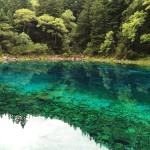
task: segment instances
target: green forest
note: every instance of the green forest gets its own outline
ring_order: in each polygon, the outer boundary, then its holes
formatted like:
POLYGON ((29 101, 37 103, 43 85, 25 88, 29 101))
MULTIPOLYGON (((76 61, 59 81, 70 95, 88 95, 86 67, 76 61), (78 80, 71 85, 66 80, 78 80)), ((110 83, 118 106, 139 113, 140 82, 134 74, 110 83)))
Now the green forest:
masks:
POLYGON ((62 55, 69 54, 83 54, 88 56, 109 57, 113 57, 116 59, 133 59, 145 57, 150 55, 150 0, 54 0, 0 0, 0 54, 21 55, 29 55, 34 54, 38 55, 45 54, 51 55, 56 54, 62 55))

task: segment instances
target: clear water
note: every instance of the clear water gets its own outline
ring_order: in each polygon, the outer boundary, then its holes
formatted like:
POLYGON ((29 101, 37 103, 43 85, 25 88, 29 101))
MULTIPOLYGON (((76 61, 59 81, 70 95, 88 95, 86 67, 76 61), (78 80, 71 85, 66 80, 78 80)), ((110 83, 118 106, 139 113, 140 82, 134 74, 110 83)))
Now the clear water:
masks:
MULTIPOLYGON (((21 125, 24 131, 28 123, 28 117, 29 115, 37 118, 42 117, 53 120, 57 119, 68 125, 72 128, 81 130, 85 139, 85 134, 91 138, 90 139, 95 141, 95 145, 97 149, 96 143, 104 146, 110 150, 150 150, 150 68, 121 65, 112 65, 93 63, 78 63, 63 62, 59 63, 28 63, 6 64, 0 64, 0 114, 2 118, 1 121, 4 121, 5 117, 4 115, 7 115, 10 121, 8 124, 12 123, 21 125)), ((90 141, 84 141, 78 145, 78 149, 82 149, 82 146, 90 143, 90 141)), ((72 141, 68 141, 68 147, 65 149, 74 150, 74 146, 70 147, 72 141)), ((78 134, 79 142, 81 137, 78 134)), ((67 133, 67 128, 63 131, 67 133)), ((60 142, 55 139, 55 143, 60 142)), ((54 134, 58 134, 56 130, 54 134)), ((98 149, 102 149, 99 145, 98 149)))

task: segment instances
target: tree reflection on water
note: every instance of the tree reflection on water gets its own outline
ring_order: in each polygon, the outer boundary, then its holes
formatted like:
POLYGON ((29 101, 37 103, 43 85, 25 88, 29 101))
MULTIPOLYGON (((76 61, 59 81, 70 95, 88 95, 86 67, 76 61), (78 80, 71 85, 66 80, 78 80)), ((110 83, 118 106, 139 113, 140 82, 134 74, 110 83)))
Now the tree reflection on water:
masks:
POLYGON ((141 150, 139 149, 149 150, 150 144, 150 100, 150 68, 145 68, 133 66, 113 66, 104 64, 88 63, 19 63, 17 64, 0 64, 0 112, 1 116, 7 113, 14 123, 20 124, 23 128, 26 124, 28 115, 37 116, 42 116, 46 118, 57 119, 61 120, 66 123, 75 128, 80 128, 85 135, 89 135, 91 139, 94 139, 96 143, 101 143, 110 149, 116 150, 117 149, 130 149, 141 150))

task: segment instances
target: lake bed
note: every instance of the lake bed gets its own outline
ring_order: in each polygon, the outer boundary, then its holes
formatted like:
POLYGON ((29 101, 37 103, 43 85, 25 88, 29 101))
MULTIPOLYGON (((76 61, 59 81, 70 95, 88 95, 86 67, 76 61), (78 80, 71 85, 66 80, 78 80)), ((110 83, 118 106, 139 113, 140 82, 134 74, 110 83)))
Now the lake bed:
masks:
MULTIPOLYGON (((83 145, 90 148, 89 144, 94 142, 93 147, 101 149, 100 145, 104 146, 107 149, 113 150, 117 149, 134 150, 140 149, 149 150, 150 144, 150 68, 124 65, 113 65, 97 63, 75 62, 48 62, 50 63, 40 62, 35 63, 22 63, 0 64, 0 114, 2 118, 9 118, 9 123, 7 120, 5 123, 8 127, 10 123, 19 124, 15 133, 18 133, 20 126, 26 134, 30 135, 30 133, 25 130, 27 125, 35 123, 28 123, 29 116, 33 116, 33 120, 40 119, 44 120, 48 118, 47 122, 58 122, 53 124, 54 130, 56 136, 59 132, 59 123, 77 130, 72 130, 72 132, 67 134, 67 129, 63 129, 61 132, 66 133, 68 136, 80 130, 82 134, 78 135, 73 141, 68 142, 68 150, 73 142, 72 150, 81 149, 83 145)), ((55 146, 58 141, 54 138, 52 141, 52 134, 49 144, 55 146)), ((44 140, 40 140, 41 142, 36 150, 40 149, 40 145, 44 146, 44 140)), ((49 130, 51 127, 47 126, 47 135, 50 135, 49 130)), ((9 141, 5 140, 0 145, 4 143, 9 145, 9 141)), ((11 131, 6 133, 7 138, 11 131)), ((34 142, 33 147, 38 143, 34 142)), ((61 135, 56 137, 61 139, 61 135)), ((47 150, 51 149, 48 145, 47 150)), ((45 128, 40 125, 44 131, 45 128)), ((13 128, 9 128, 13 131, 13 128)), ((26 141, 23 138, 22 141, 26 141)))

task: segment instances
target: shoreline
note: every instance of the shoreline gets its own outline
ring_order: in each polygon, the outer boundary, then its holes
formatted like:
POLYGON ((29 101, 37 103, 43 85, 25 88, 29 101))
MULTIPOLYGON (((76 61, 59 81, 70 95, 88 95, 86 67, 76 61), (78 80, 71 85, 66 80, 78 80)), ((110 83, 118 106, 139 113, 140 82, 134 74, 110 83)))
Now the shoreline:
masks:
POLYGON ((40 56, 34 55, 30 55, 32 56, 16 56, 18 57, 12 56, 6 56, 7 58, 0 56, 0 63, 19 62, 61 62, 65 61, 72 62, 94 62, 101 63, 118 64, 134 65, 145 66, 150 67, 150 57, 138 59, 139 60, 117 60, 113 58, 109 58, 95 57, 91 57, 80 55, 72 55, 68 56, 58 55, 38 55, 40 56))
POLYGON ((86 62, 90 61, 88 62, 95 62, 104 63, 115 64, 130 65, 134 65, 143 66, 150 67, 150 57, 148 58, 142 58, 144 59, 140 58, 142 59, 132 60, 119 60, 112 58, 103 58, 91 57, 87 57, 85 58, 86 62))

